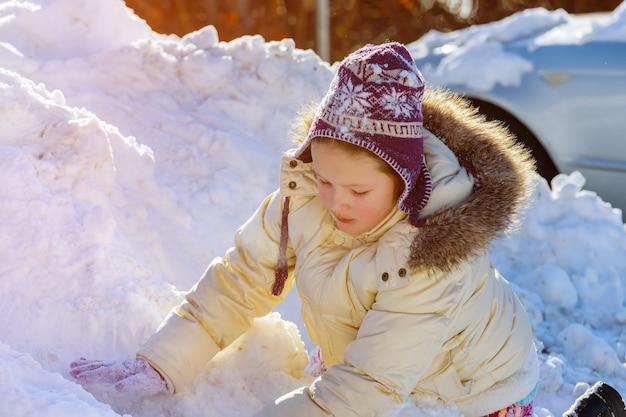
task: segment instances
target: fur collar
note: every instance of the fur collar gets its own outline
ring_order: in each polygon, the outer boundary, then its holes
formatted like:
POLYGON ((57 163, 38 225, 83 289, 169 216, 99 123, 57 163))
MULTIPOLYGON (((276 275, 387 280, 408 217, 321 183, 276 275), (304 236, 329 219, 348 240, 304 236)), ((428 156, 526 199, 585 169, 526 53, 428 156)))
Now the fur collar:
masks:
POLYGON ((517 226, 528 202, 533 183, 534 163, 528 151, 516 142, 514 137, 505 127, 495 122, 488 122, 466 100, 451 92, 438 89, 428 88, 425 92, 422 104, 424 127, 433 133, 454 152, 462 165, 469 169, 477 181, 473 194, 466 201, 455 207, 441 209, 428 216, 412 242, 409 263, 412 268, 433 268, 450 271, 463 262, 487 250, 491 242, 517 226))

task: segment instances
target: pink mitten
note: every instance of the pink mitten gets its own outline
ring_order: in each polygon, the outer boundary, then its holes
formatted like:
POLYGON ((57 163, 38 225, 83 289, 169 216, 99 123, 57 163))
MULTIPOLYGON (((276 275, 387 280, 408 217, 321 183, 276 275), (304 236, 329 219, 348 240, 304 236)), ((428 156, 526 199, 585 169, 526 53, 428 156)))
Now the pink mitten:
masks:
POLYGON ((162 376, 142 358, 132 358, 120 361, 87 360, 83 358, 70 364, 71 369, 70 374, 80 382, 84 384, 97 383, 113 383, 116 390, 123 393, 128 393, 140 395, 152 395, 167 390, 167 386, 162 376))

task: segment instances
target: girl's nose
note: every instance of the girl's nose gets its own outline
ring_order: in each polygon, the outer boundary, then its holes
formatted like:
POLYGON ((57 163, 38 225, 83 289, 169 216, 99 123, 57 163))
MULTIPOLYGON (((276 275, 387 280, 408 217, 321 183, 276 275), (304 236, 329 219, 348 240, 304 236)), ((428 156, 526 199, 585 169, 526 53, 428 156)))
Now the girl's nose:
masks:
POLYGON ((338 190, 333 190, 331 198, 331 202, 330 206, 332 213, 339 213, 343 210, 348 207, 347 199, 344 193, 338 190))

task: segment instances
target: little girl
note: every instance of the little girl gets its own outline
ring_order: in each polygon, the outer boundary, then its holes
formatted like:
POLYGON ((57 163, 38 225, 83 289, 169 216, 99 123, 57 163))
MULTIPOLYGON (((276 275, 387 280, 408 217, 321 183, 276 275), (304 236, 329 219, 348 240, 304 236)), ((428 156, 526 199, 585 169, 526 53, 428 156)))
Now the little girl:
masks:
POLYGON ((326 370, 310 385, 286 394, 259 412, 257 417, 382 416, 395 405, 412 397, 428 396, 455 403, 463 416, 532 415, 532 400, 540 372, 528 316, 508 282, 492 267, 487 252, 490 243, 514 225, 531 191, 533 164, 530 157, 499 124, 487 122, 462 99, 447 92, 424 88, 424 81, 406 48, 395 42, 376 46, 368 45, 344 58, 325 97, 314 113, 302 114, 298 146, 282 157, 279 186, 236 233, 234 245, 222 258, 216 258, 179 306, 175 307, 135 357, 119 363, 82 360, 73 363, 71 374, 82 382, 113 382, 118 390, 149 394, 167 390, 172 393, 182 390, 205 364, 248 329, 254 318, 268 314, 296 283, 302 302, 302 315, 311 340, 319 346, 326 370))

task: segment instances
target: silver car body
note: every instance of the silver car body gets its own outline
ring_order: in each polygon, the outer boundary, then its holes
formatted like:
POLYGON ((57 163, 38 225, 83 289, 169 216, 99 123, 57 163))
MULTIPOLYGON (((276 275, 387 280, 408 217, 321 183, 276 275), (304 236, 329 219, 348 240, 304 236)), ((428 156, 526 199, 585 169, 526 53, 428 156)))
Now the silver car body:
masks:
MULTIPOLYGON (((579 170, 587 180, 585 188, 596 192, 615 207, 626 210, 626 2, 610 14, 570 15, 561 10, 554 12, 538 9, 522 12, 501 21, 449 33, 432 32, 408 46, 428 82, 442 85, 482 104, 481 110, 507 122, 519 122, 539 144, 528 143, 535 154, 545 153, 558 172, 569 173, 579 170), (472 59, 472 49, 488 53, 477 52, 472 59)), ((526 141, 521 133, 520 141, 526 141)))

